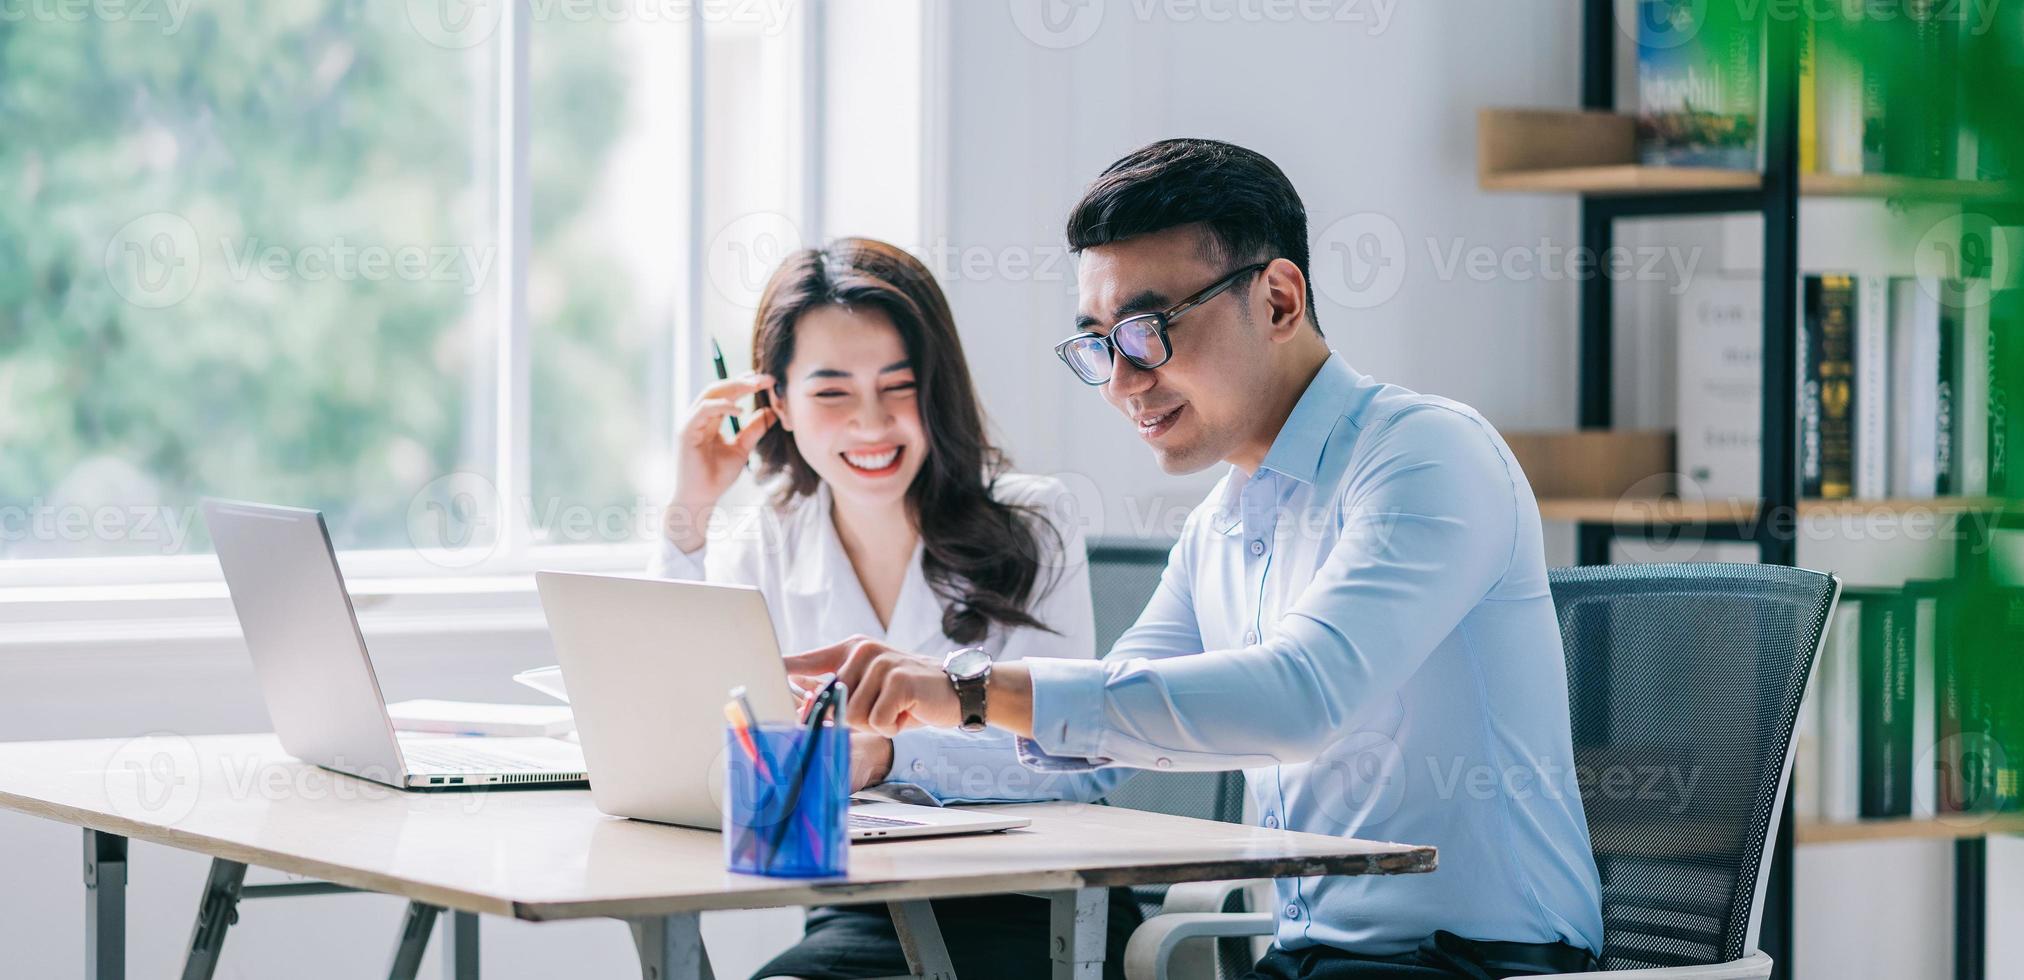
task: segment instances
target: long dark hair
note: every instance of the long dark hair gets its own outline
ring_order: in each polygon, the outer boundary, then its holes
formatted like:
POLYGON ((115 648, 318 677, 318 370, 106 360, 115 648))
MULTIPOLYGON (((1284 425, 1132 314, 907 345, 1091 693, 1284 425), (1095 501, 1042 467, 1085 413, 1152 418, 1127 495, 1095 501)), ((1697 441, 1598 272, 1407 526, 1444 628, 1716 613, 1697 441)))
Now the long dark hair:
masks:
MULTIPOLYGON (((1053 527, 1028 509, 1003 503, 992 497, 992 485, 1008 464, 1003 454, 989 442, 967 364, 947 301, 928 269, 900 248, 870 239, 844 237, 821 249, 802 249, 786 258, 767 283, 754 321, 753 368, 771 375, 784 392, 786 369, 794 354, 794 328, 803 315, 821 307, 880 310, 897 328, 915 376, 918 404, 928 444, 926 460, 905 495, 910 516, 923 541, 923 574, 943 605, 942 630, 948 638, 964 645, 982 641, 992 626, 1050 629, 1025 610, 1040 586, 1041 561, 1036 526, 1053 527)), ((816 492, 820 478, 799 453, 791 433, 777 426, 762 436, 756 447, 762 477, 786 474, 779 502, 816 492)), ((758 404, 769 404, 770 394, 762 391, 758 404)))

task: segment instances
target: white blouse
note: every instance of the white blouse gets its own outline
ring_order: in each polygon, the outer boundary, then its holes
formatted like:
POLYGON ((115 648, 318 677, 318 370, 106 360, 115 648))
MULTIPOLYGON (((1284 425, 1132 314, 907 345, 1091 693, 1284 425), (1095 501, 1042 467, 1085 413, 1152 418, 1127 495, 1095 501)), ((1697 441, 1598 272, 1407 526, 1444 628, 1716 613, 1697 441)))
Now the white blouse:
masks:
MULTIPOLYGON (((826 484, 780 507, 772 504, 772 487, 761 488, 764 503, 721 503, 707 530, 705 547, 685 554, 664 536, 648 571, 658 577, 751 585, 763 592, 782 652, 800 652, 861 634, 906 651, 935 657, 962 646, 942 633, 942 604, 923 574, 921 545, 917 542, 888 626, 882 627, 831 520, 832 495, 826 484)), ((1059 480, 1009 473, 994 482, 995 499, 1032 509, 1059 532, 1037 534, 1043 564, 1028 610, 1052 631, 992 626, 982 644, 999 662, 1030 657, 1092 659, 1097 656, 1085 540, 1080 528, 1062 519, 1075 512, 1069 491, 1059 480)), ((996 728, 973 734, 947 729, 912 729, 896 737, 890 779, 917 783, 946 803, 1046 799, 1092 799, 1116 779, 1071 773, 1037 773, 1019 764, 1012 735, 996 728)))

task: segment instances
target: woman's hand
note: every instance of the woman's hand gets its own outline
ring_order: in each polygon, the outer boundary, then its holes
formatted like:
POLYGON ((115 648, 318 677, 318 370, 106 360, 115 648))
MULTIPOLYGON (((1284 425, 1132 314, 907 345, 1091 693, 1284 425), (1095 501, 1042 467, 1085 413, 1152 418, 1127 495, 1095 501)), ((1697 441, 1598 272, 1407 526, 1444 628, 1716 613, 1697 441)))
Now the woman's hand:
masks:
POLYGON ((850 736, 851 791, 854 792, 885 781, 892 765, 894 749, 892 739, 873 733, 853 730, 850 736))
POLYGON ((743 425, 737 437, 727 437, 721 430, 723 420, 737 412, 737 399, 773 386, 773 378, 762 373, 717 382, 704 390, 678 433, 676 451, 676 487, 663 523, 669 540, 686 553, 703 547, 707 513, 738 478, 758 441, 776 420, 773 408, 763 406, 741 420, 743 425))

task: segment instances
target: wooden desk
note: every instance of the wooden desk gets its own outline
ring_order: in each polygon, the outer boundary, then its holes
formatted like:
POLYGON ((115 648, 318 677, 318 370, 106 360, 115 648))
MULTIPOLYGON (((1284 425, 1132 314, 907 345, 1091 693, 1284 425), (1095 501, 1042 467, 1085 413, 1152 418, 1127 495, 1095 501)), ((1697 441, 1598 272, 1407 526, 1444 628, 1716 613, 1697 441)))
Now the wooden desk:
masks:
POLYGON ((631 923, 647 978, 708 977, 696 920, 699 911, 874 901, 890 902, 917 976, 951 975, 927 899, 997 893, 1038 893, 1054 901, 1056 977, 1099 977, 1104 949, 1107 886, 1255 877, 1415 873, 1435 870, 1434 849, 1239 826, 1095 805, 1048 803, 1001 807, 1033 820, 1032 827, 997 835, 892 841, 852 846, 848 878, 809 881, 746 876, 726 872, 718 833, 611 818, 596 811, 586 790, 408 793, 308 766, 285 755, 271 734, 0 744, 0 806, 84 828, 88 975, 96 980, 123 975, 125 858, 128 838, 209 854, 214 866, 192 939, 185 977, 208 977, 242 891, 245 866, 254 865, 410 899, 410 915, 390 973, 410 977, 439 909, 541 920, 612 916, 631 923))

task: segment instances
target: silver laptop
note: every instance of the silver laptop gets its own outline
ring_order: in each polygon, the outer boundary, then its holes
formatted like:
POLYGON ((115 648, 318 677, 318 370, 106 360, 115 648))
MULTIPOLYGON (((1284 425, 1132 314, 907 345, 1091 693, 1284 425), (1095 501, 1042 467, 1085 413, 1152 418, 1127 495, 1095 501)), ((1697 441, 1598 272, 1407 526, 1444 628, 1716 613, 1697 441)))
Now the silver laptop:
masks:
POLYGON ((202 508, 273 724, 284 749, 293 756, 322 767, 403 788, 457 788, 497 784, 578 783, 588 778, 580 748, 560 739, 532 737, 443 736, 395 732, 320 512, 207 498, 202 508))
MULTIPOLYGON (((744 686, 762 722, 794 719, 796 707, 763 595, 754 588, 661 579, 542 571, 535 576, 590 772, 592 797, 600 810, 614 815, 709 829, 720 828, 726 751, 724 707, 731 687, 744 686)), ((852 800, 849 831, 852 840, 994 832, 1028 825, 1028 819, 896 802, 852 800)))

